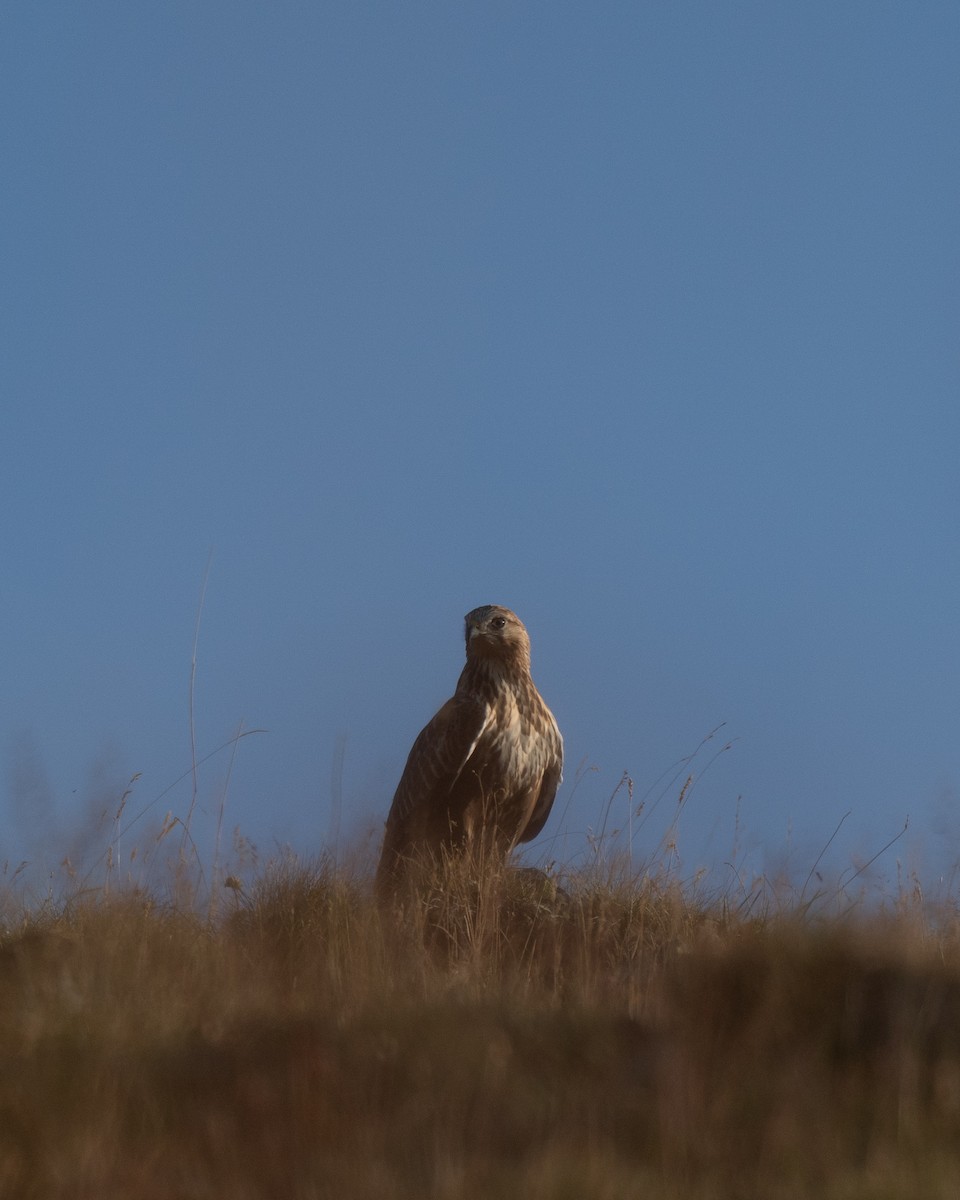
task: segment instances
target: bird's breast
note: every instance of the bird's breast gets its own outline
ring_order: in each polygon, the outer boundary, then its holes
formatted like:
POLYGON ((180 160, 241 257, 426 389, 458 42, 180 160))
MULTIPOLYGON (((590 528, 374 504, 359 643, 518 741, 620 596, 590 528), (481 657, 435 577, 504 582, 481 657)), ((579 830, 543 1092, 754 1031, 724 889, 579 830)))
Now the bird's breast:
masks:
POLYGON ((538 724, 522 708, 512 691, 507 691, 497 698, 492 720, 485 735, 477 745, 474 756, 476 769, 495 777, 512 789, 521 789, 534 785, 543 771, 543 733, 538 724))

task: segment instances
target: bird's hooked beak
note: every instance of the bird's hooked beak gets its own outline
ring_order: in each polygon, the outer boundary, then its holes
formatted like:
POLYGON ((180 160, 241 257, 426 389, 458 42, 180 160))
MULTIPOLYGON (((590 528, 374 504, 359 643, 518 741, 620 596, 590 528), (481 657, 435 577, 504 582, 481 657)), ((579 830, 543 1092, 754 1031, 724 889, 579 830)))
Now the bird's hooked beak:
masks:
POLYGON ((479 640, 480 644, 485 645, 495 641, 488 623, 491 612, 491 606, 481 606, 467 614, 465 618, 465 639, 468 649, 475 638, 479 640))
POLYGON ((485 631, 482 626, 482 622, 478 619, 466 620, 466 643, 468 648, 475 639, 479 639, 481 643, 486 642, 488 639, 485 631))

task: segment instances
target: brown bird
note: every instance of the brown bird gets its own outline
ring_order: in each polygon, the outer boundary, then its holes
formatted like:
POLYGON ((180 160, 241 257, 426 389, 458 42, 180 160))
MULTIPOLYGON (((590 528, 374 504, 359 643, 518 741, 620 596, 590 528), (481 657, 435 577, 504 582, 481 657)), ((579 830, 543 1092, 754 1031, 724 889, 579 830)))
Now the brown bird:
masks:
POLYGON ((561 780, 563 745, 557 724, 530 676, 530 641, 524 625, 511 610, 492 604, 473 609, 465 618, 466 662, 454 693, 421 732, 412 747, 388 815, 375 887, 381 897, 390 896, 413 869, 435 866, 447 856, 472 856, 477 865, 494 857, 500 861, 516 844, 532 840, 544 827, 561 780))

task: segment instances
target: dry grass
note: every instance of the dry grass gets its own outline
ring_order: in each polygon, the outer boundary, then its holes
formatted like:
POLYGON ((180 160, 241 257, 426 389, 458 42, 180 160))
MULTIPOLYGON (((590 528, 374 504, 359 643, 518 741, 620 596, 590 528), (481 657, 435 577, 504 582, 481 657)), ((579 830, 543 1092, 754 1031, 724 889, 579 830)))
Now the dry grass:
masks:
POLYGON ((913 911, 819 920, 798 906, 737 916, 724 902, 692 898, 667 876, 587 869, 561 882, 512 873, 476 884, 449 878, 401 922, 380 919, 366 874, 288 860, 263 868, 228 912, 138 892, 93 891, 9 914, 0 949, 0 1195, 48 1200, 314 1198, 629 1198, 942 1198, 960 1196, 960 939, 955 915, 913 911))

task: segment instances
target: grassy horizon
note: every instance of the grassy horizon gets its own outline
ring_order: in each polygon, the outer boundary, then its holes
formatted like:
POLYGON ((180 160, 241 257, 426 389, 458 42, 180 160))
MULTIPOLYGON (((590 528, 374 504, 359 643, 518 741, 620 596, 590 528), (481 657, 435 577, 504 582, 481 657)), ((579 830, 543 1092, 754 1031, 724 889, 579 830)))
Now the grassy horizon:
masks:
POLYGON ((7 887, 0 958, 0 1195, 41 1198, 293 1197, 430 1198, 703 1197, 945 1198, 960 1194, 960 924, 955 903, 934 907, 908 888, 881 905, 828 904, 822 895, 742 884, 712 895, 678 876, 671 848, 641 868, 613 852, 555 875, 509 871, 476 881, 450 877, 399 924, 382 918, 372 899, 370 854, 341 865, 287 854, 262 864, 238 841, 233 872, 219 864, 205 889, 185 824, 166 821, 150 845, 177 847, 169 872, 144 861, 139 884, 122 881, 112 838, 84 876, 68 865, 43 897, 26 902, 7 887))

